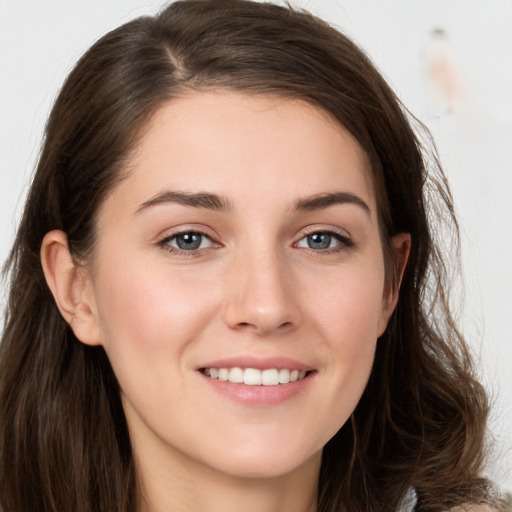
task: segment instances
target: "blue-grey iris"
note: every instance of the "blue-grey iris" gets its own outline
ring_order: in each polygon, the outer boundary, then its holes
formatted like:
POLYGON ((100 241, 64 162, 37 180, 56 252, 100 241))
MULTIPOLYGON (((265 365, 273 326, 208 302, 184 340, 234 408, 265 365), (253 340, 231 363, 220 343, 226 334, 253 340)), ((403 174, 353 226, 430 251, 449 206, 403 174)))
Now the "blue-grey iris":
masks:
POLYGON ((332 239, 332 235, 325 233, 315 233, 307 236, 307 242, 309 247, 313 249, 326 249, 330 247, 332 239))
POLYGON ((202 235, 198 233, 184 233, 176 236, 176 243, 179 248, 183 250, 197 250, 201 245, 202 239, 202 235))

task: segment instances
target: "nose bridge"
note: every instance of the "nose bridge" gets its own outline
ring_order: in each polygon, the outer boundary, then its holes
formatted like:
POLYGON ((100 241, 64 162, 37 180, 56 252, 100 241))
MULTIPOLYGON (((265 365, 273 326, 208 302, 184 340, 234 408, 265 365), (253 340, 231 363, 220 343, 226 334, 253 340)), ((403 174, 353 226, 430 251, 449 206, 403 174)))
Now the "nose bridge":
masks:
POLYGON ((258 244, 246 244, 245 248, 239 251, 236 257, 228 285, 228 302, 226 306, 226 320, 230 327, 252 329, 262 334, 278 329, 290 328, 298 322, 298 314, 289 267, 286 263, 286 257, 277 245, 268 242, 258 244))

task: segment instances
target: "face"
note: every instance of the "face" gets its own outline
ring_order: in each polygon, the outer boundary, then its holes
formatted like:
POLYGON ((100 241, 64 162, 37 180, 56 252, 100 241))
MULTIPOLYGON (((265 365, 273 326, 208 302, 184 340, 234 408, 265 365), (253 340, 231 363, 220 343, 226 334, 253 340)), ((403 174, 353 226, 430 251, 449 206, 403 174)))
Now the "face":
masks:
POLYGON ((355 140, 326 113, 299 101, 221 93, 194 93, 166 104, 153 117, 127 167, 127 177, 112 190, 98 215, 96 250, 88 270, 96 337, 83 342, 103 344, 121 386, 122 401, 138 459, 166 459, 171 464, 189 464, 230 475, 259 477, 284 474, 305 465, 319 464, 322 447, 348 419, 359 400, 371 371, 376 344, 393 308, 395 296, 387 291, 374 192, 364 153, 355 140))

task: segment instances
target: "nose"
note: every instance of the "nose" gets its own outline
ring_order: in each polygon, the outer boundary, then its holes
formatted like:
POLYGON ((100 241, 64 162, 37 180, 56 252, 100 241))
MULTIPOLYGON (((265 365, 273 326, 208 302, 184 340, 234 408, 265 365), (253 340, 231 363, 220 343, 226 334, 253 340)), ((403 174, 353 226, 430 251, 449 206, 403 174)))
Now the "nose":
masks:
POLYGON ((273 332, 287 332, 294 329, 299 324, 301 316, 292 273, 289 266, 277 252, 253 253, 249 255, 248 251, 239 257, 237 262, 231 267, 229 278, 226 282, 227 300, 224 312, 226 324, 232 329, 250 331, 259 335, 266 335, 273 332))

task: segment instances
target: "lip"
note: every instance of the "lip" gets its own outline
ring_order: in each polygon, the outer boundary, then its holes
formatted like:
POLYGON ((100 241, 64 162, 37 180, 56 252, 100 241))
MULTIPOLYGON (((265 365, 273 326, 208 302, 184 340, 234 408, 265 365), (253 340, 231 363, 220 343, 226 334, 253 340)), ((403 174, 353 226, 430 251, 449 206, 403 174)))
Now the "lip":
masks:
POLYGON ((252 407, 269 407, 279 405, 295 398, 305 392, 315 380, 316 371, 311 366, 286 357, 261 358, 250 356, 239 356, 210 361, 197 367, 197 373, 210 388, 224 397, 241 404, 252 407), (307 376, 300 380, 288 383, 271 386, 253 386, 210 378, 199 370, 206 368, 233 368, 231 367, 254 368, 262 370, 271 369, 288 369, 308 372, 307 376))
POLYGON ((220 359, 213 361, 206 362, 196 367, 197 370, 208 368, 230 368, 234 367, 247 368, 253 368, 261 370, 272 369, 284 369, 286 368, 292 370, 305 371, 309 372, 315 370, 311 366, 290 358, 284 357, 261 358, 248 355, 240 356, 220 359))

